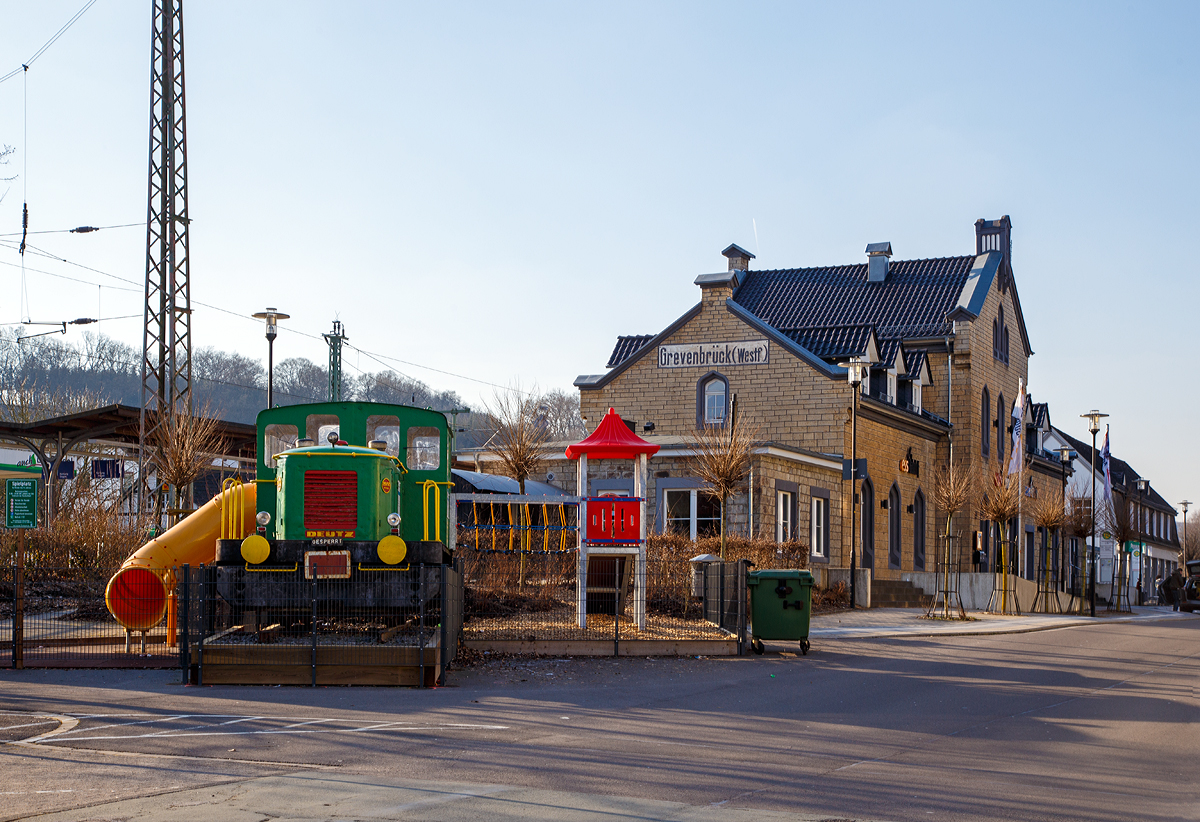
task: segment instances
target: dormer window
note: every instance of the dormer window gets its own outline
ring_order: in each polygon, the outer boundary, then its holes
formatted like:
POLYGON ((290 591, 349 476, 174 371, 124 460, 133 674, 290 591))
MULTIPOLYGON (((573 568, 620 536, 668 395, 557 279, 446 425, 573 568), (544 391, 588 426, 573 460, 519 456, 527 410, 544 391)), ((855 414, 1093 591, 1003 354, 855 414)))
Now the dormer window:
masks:
POLYGON ((897 375, 893 372, 889 371, 887 375, 887 394, 886 401, 895 404, 897 397, 897 375))
POLYGON ((912 404, 915 410, 919 413, 922 409, 922 383, 918 380, 914 380, 912 384, 912 404))

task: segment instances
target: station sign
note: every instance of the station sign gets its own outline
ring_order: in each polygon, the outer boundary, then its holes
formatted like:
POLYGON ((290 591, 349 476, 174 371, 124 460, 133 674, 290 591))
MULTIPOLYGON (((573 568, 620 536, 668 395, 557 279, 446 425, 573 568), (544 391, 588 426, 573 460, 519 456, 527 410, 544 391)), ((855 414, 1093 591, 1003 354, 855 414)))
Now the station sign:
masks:
POLYGON ((664 345, 658 346, 658 368, 708 367, 746 365, 761 365, 769 363, 769 341, 765 339, 747 341, 698 343, 692 344, 664 345))
POLYGON ((5 482, 5 528, 37 528, 37 506, 38 499, 37 480, 32 478, 8 478, 5 482))

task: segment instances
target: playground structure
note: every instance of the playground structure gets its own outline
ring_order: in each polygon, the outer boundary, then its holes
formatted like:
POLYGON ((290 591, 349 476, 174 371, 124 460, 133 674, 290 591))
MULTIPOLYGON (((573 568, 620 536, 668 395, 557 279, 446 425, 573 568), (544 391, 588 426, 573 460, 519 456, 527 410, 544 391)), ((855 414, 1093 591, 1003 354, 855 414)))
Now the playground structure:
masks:
POLYGON ((579 516, 578 551, 577 619, 579 628, 586 628, 588 611, 596 612, 603 608, 601 592, 612 597, 614 614, 618 612, 628 589, 631 564, 632 572, 634 621, 640 631, 646 627, 646 558, 647 512, 646 500, 648 457, 661 448, 639 437, 628 428, 614 409, 610 408, 591 435, 566 449, 566 457, 578 461, 579 516), (614 496, 588 497, 588 456, 597 459, 634 460, 634 489, 632 497, 614 496))

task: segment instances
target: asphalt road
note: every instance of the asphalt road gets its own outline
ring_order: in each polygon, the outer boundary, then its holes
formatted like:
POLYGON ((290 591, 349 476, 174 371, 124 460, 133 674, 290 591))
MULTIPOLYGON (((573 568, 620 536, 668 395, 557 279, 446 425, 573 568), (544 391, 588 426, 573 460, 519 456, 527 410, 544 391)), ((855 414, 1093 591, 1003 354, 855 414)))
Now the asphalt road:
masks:
POLYGON ((153 671, 0 671, 0 741, 35 740, 0 746, 0 819, 221 819, 421 819, 692 820, 784 818, 878 820, 1200 820, 1194 776, 1200 748, 1200 623, 1200 618, 1096 625, 1035 633, 968 637, 821 640, 809 654, 715 659, 500 660, 452 674, 449 687, 426 691, 373 688, 182 687, 173 673, 153 671))

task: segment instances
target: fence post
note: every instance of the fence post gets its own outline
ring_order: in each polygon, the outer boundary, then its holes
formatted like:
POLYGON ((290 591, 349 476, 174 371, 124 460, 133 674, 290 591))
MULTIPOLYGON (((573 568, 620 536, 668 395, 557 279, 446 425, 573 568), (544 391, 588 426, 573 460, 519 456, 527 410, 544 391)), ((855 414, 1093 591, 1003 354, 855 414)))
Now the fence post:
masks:
POLYGON ((199 607, 199 617, 200 633, 198 641, 197 686, 203 686, 204 638, 208 629, 208 618, 207 595, 208 591, 207 580, 207 573, 205 568, 202 564, 200 576, 202 580, 200 584, 199 607))
POLYGON ((183 564, 181 579, 177 584, 176 599, 179 604, 179 615, 182 629, 179 638, 179 648, 182 677, 182 684, 187 685, 189 681, 190 656, 189 633, 190 564, 183 564), (182 597, 178 594, 182 589, 182 597))
POLYGON ((316 632, 317 628, 317 610, 316 579, 314 573, 314 578, 310 581, 311 603, 311 619, 310 623, 311 645, 311 687, 315 688, 317 684, 317 636, 316 632))
POLYGON ((439 622, 440 634, 440 669, 437 684, 444 684, 445 671, 447 670, 449 662, 448 656, 447 627, 447 567, 444 562, 440 567, 439 595, 440 599, 440 618, 439 622))
POLYGON ((21 528, 18 532, 16 567, 14 583, 13 636, 13 663, 15 669, 23 669, 23 651, 24 639, 23 635, 24 619, 24 565, 25 529, 21 528))
POLYGON ((419 564, 417 568, 418 594, 418 625, 419 687, 425 688, 425 657, 424 653, 425 647, 424 629, 425 609, 425 595, 424 564, 419 564))

